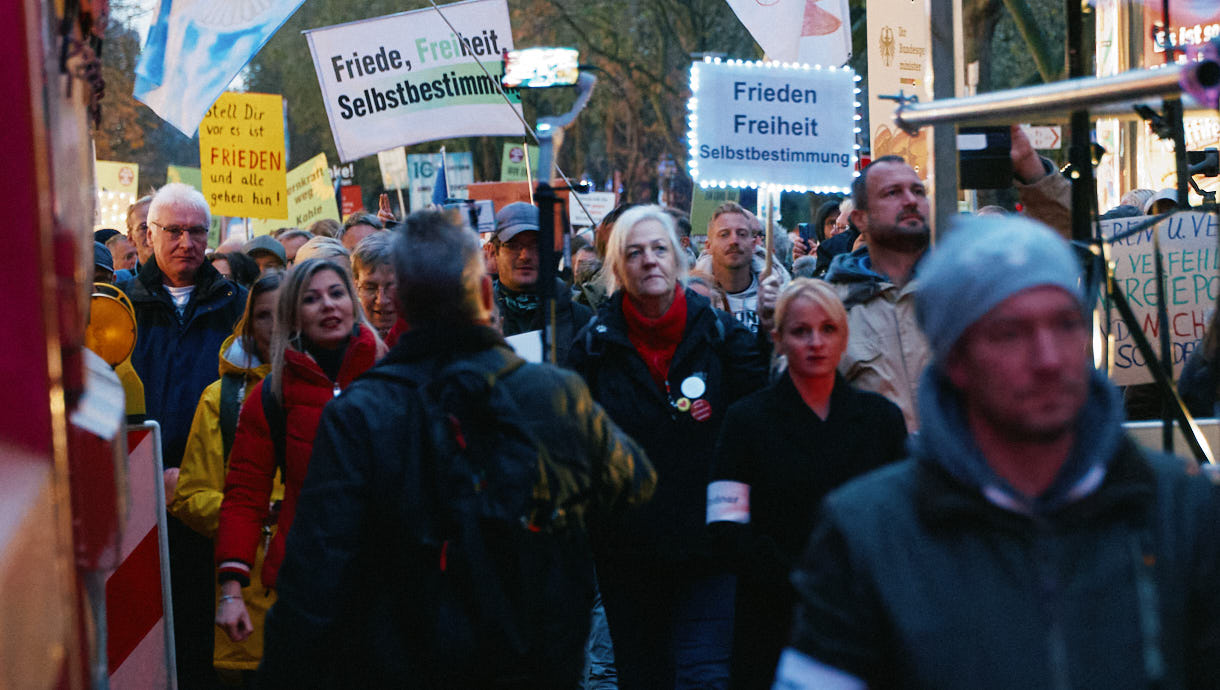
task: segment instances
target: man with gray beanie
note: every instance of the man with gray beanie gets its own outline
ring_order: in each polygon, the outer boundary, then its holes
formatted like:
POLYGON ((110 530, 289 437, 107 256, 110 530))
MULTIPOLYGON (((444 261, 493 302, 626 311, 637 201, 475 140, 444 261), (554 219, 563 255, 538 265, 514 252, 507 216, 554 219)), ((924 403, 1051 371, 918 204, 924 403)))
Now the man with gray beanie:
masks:
POLYGON ((1090 365, 1090 332, 1075 257, 1063 239, 1031 220, 1011 217, 963 220, 929 255, 921 267, 915 313, 932 352, 918 392, 922 429, 911 441, 909 459, 851 482, 826 498, 816 531, 792 579, 800 595, 793 640, 781 659, 775 687, 790 688, 1208 688, 1220 687, 1220 544, 1212 532, 1220 520, 1220 494, 1195 463, 1149 453, 1123 433, 1121 403, 1113 385, 1090 365))
MULTIPOLYGON (((494 294, 501 320, 501 329, 506 337, 543 329, 544 321, 537 290, 541 267, 539 247, 539 212, 536 206, 523 202, 514 202, 503 207, 496 215, 496 231, 491 241, 494 248, 498 274, 494 287, 494 294)), ((572 301, 570 289, 556 277, 556 321, 555 340, 559 363, 564 361, 575 334, 594 314, 585 306, 572 301)))

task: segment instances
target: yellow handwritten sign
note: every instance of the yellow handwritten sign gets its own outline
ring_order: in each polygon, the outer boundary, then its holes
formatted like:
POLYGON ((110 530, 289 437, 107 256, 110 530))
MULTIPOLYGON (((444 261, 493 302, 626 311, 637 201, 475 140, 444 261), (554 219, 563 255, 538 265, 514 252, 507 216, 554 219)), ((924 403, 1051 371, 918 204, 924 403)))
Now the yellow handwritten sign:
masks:
POLYGON ((287 179, 288 213, 286 217, 281 219, 251 220, 251 231, 254 236, 267 234, 281 227, 307 228, 311 223, 321 219, 341 220, 336 201, 329 168, 325 154, 321 153, 288 172, 287 179))
POLYGON ((225 92, 206 113, 199 130, 203 193, 215 215, 261 218, 281 218, 288 215, 282 99, 281 95, 225 92))

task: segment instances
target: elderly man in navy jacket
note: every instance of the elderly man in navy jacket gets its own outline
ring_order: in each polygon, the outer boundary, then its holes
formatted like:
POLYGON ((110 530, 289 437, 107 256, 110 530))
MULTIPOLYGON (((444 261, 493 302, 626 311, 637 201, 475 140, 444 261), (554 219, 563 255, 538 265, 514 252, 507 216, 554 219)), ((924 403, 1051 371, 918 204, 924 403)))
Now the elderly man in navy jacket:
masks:
MULTIPOLYGON (((167 496, 172 495, 196 405, 204 388, 217 379, 219 348, 242 314, 247 291, 222 277, 204 258, 211 212, 203 195, 188 185, 173 182, 159 189, 149 206, 147 224, 153 255, 133 278, 120 286, 132 300, 137 322, 137 343, 130 361, 144 384, 147 416, 160 424, 167 496)), ((211 666, 212 644, 212 599, 210 543, 175 519, 170 518, 169 535, 179 687, 195 687, 204 678, 214 677, 211 666)))

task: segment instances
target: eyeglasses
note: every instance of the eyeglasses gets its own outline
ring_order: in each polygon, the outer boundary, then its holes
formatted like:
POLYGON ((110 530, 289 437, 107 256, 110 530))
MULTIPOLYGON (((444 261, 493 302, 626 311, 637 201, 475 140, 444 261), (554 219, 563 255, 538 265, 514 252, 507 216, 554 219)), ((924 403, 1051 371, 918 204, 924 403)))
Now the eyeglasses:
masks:
POLYGON ((516 254, 524 250, 534 252, 538 250, 537 240, 518 240, 516 238, 500 244, 510 252, 516 254))
POLYGON ((208 226, 166 226, 149 220, 148 226, 155 226, 159 227, 165 232, 169 234, 172 240, 178 241, 184 232, 187 233, 192 241, 206 241, 209 230, 208 226))
POLYGON ((382 285, 374 283, 363 283, 357 286, 358 291, 362 297, 369 299, 380 296, 384 298, 392 298, 396 289, 396 283, 389 283, 382 285))

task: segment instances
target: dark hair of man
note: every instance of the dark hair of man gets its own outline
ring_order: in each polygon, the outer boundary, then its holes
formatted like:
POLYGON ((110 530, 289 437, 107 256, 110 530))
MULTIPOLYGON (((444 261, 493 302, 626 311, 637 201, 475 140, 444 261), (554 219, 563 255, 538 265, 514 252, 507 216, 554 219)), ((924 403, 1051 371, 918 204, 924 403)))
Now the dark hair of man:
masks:
POLYGON ((260 274, 257 262, 252 258, 241 252, 233 252, 229 253, 213 253, 206 258, 210 263, 222 258, 229 264, 233 281, 245 287, 250 287, 260 274))
POLYGON ((406 322, 413 327, 429 325, 466 325, 486 321, 488 314, 481 301, 481 280, 484 274, 482 253, 476 236, 452 223, 444 214, 434 211, 419 211, 408 216, 396 234, 394 242, 394 260, 398 289, 398 306, 406 322))
POLYGON ((604 216, 597 226, 594 233, 594 249, 599 258, 605 260, 606 244, 614 224, 623 213, 637 204, 631 203, 624 203, 617 206, 604 216))
POLYGON ((281 286, 283 278, 283 271, 271 271, 258 278, 250 287, 246 304, 242 316, 234 328, 234 333, 240 338, 242 347, 247 353, 257 353, 254 336, 254 319, 253 312, 256 301, 259 296, 276 290, 281 286))
POLYGON ((675 229, 679 238, 687 237, 691 237, 692 227, 689 215, 681 210, 666 206, 665 211, 674 219, 675 225, 675 229))
POLYGON ((340 239, 353 225, 364 224, 369 225, 378 230, 384 229, 382 222, 374 215, 367 213, 361 213, 357 212, 348 216, 344 222, 341 230, 335 238, 340 239))
POLYGON ((867 179, 870 169, 874 166, 881 163, 899 163, 906 164, 905 158, 897 155, 885 155, 870 162, 853 181, 852 186, 852 198, 855 210, 867 211, 867 179))

